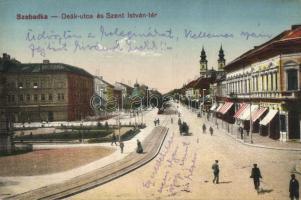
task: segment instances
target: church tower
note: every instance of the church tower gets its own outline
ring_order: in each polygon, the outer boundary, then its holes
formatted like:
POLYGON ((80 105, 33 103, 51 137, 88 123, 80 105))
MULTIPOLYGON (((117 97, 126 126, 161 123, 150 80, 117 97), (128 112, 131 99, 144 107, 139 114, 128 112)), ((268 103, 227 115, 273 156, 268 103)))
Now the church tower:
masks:
POLYGON ((201 55, 200 58, 201 58, 200 61, 200 74, 202 77, 206 77, 207 69, 207 64, 208 62, 206 58, 206 53, 204 49, 204 47, 202 47, 201 55))
POLYGON ((223 71, 224 69, 225 63, 224 52, 222 48, 222 45, 221 45, 218 56, 219 56, 218 61, 218 71, 223 71))

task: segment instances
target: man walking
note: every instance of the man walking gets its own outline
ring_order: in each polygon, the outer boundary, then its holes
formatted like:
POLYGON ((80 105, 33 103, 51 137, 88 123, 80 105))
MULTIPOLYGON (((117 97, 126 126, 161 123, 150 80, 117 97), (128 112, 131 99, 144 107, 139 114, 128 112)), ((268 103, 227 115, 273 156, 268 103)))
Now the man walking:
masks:
POLYGON ((295 177, 295 174, 291 174, 291 178, 289 186, 290 199, 293 200, 299 200, 299 185, 298 181, 295 177))
POLYGON ((252 169, 250 178, 253 178, 255 190, 259 191, 257 190, 259 190, 260 182, 260 178, 262 178, 260 170, 257 166, 257 164, 253 164, 254 167, 252 169))
POLYGON ((118 142, 121 144, 119 144, 121 151, 121 153, 123 153, 124 145, 123 141, 118 142))
POLYGON ((206 126, 207 125, 203 124, 202 129, 203 129, 203 133, 207 132, 206 131, 206 126))
POLYGON ((213 133, 213 128, 210 126, 209 130, 212 137, 213 133))
POLYGON ((117 142, 117 138, 115 134, 116 133, 113 133, 112 137, 112 141, 111 144, 112 146, 114 142, 117 147, 117 145, 116 140, 117 142))
POLYGON ((218 184, 219 182, 219 169, 218 160, 215 160, 215 162, 212 166, 212 168, 214 176, 213 183, 214 183, 218 184))

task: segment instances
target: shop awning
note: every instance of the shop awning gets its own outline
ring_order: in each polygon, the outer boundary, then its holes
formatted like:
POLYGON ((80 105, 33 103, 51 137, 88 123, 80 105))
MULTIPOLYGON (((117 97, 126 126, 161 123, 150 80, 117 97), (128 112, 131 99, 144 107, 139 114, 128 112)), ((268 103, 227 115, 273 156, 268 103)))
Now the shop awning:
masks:
POLYGON ((233 103, 231 102, 227 102, 219 109, 218 113, 219 112, 222 114, 226 114, 230 109, 233 105, 233 103))
POLYGON ((211 106, 210 111, 214 111, 217 107, 218 105, 215 103, 211 106))
POLYGON ((270 124, 270 121, 274 118, 278 111, 276 110, 274 110, 270 109, 267 115, 260 121, 260 125, 264 125, 265 127, 269 122, 270 124))
POLYGON ((224 104, 220 104, 216 109, 215 112, 218 112, 219 110, 224 104))
POLYGON ((254 122, 258 119, 266 112, 267 108, 261 108, 257 109, 253 114, 252 112, 252 121, 254 122))
POLYGON ((241 116, 240 114, 240 119, 243 120, 250 120, 250 118, 251 114, 252 114, 257 110, 258 106, 259 105, 251 105, 250 107, 249 103, 247 107, 243 112, 241 116))
POLYGON ((239 108, 234 115, 235 118, 239 118, 242 113, 246 108, 246 107, 249 105, 245 103, 241 103, 239 108))

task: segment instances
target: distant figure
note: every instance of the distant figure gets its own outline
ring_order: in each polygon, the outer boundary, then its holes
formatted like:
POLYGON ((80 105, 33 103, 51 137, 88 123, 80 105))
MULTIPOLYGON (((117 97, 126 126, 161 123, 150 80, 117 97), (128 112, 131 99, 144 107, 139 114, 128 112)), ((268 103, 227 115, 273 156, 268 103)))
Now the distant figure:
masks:
POLYGON ((212 137, 213 133, 213 128, 210 126, 209 130, 212 137))
POLYGON ((216 120, 215 124, 217 129, 218 129, 218 122, 216 120))
POLYGON ((171 124, 173 124, 173 118, 171 118, 171 124))
POLYGON ((181 123, 182 123, 180 117, 178 120, 178 124, 180 127, 181 123))
POLYGON ((297 179, 295 178, 295 174, 291 174, 291 179, 289 184, 289 188, 290 198, 292 200, 299 200, 299 184, 297 179))
POLYGON ((215 162, 212 166, 212 168, 214 176, 213 183, 219 184, 219 169, 218 160, 215 160, 215 162))
POLYGON ((239 127, 239 131, 241 136, 242 141, 243 139, 243 128, 241 127, 239 127))
POLYGON ((143 149, 140 141, 137 139, 137 147, 136 152, 140 154, 143 153, 143 149))
POLYGON ((253 164, 254 167, 252 169, 250 178, 253 178, 254 184, 254 186, 257 191, 259 190, 260 182, 260 178, 262 178, 260 170, 257 166, 257 164, 253 164))
POLYGON ((158 117, 157 122, 157 124, 160 125, 160 121, 158 117))
POLYGON ((203 133, 207 132, 206 131, 206 126, 207 125, 203 124, 202 129, 203 129, 203 133))
POLYGON ((123 153, 124 145, 123 141, 118 142, 121 144, 119 144, 121 151, 121 153, 123 153))
POLYGON ((112 146, 114 142, 117 147, 117 145, 116 140, 117 142, 117 138, 115 134, 116 133, 113 133, 112 137, 112 141, 111 144, 112 146))
POLYGON ((154 124, 156 127, 157 123, 157 120, 154 120, 154 124))

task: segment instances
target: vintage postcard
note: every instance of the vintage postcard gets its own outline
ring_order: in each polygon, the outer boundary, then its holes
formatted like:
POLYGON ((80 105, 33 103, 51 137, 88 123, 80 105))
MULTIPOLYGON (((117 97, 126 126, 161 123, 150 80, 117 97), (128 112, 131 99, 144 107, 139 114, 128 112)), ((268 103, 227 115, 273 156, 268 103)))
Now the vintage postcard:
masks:
POLYGON ((196 200, 272 200, 299 199, 299 184, 301 174, 301 0, 110 0, 0 0, 0 199, 23 199, 126 200, 163 200, 167 199, 196 200))

